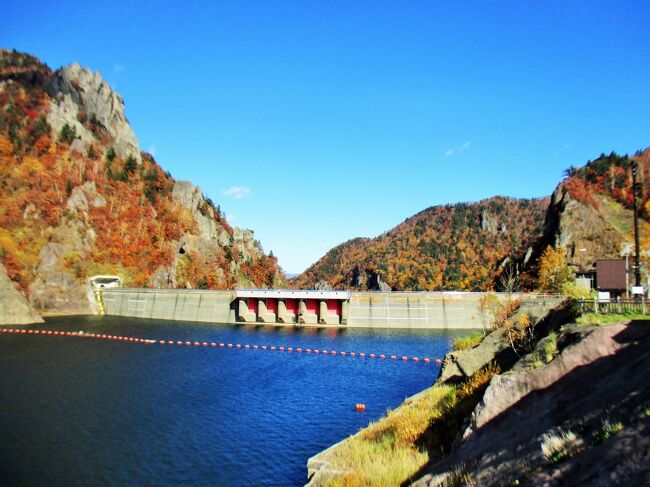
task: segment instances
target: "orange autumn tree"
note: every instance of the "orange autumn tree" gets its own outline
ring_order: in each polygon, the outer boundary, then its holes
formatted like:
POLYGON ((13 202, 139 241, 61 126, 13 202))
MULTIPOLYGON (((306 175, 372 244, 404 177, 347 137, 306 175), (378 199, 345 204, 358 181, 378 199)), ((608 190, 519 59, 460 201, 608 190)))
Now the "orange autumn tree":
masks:
POLYGON ((574 279, 573 273, 566 261, 565 249, 562 247, 553 248, 549 244, 542 254, 539 261, 539 265, 538 286, 540 290, 547 292, 560 293, 565 285, 572 282, 574 279))

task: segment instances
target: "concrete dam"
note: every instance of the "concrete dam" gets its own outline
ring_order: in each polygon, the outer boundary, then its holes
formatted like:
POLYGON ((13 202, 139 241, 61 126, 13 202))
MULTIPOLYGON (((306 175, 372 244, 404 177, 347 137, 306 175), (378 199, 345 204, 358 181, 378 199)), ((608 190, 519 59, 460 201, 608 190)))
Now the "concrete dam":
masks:
MULTIPOLYGON (((106 315, 168 320, 214 323, 287 325, 294 326, 331 326, 364 328, 425 329, 484 329, 490 319, 481 311, 480 300, 486 293, 460 292, 378 292, 242 289, 222 291, 204 290, 171 289, 104 288, 96 294, 101 308, 106 315)), ((521 298, 521 309, 533 317, 540 317, 561 302, 564 297, 555 295, 497 293, 500 299, 521 298)))

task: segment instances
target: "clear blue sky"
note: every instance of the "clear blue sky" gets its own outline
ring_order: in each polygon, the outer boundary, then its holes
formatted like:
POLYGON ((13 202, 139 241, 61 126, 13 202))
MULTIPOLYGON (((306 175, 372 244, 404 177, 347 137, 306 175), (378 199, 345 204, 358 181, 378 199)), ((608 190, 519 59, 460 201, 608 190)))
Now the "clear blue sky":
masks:
POLYGON ((158 162, 178 179, 194 180, 225 211, 234 225, 253 228, 267 252, 272 249, 286 271, 297 274, 335 245, 356 236, 376 236, 429 205, 476 200, 496 194, 529 198, 550 194, 568 166, 581 164, 603 152, 632 152, 650 145, 650 1, 549 1, 453 1, 194 2, 4 1, 0 21, 0 46, 32 52, 53 68, 75 62, 99 71, 125 99, 126 112, 143 149, 154 153, 158 162))

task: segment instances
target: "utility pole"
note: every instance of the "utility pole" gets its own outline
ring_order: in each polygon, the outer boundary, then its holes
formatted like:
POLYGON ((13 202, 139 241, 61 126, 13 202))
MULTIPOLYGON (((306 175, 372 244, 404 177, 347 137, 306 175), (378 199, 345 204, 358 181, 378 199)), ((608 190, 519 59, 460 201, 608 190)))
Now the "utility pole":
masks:
POLYGON ((633 194, 634 227, 635 247, 635 286, 641 286, 641 282, 639 258, 640 253, 639 242, 638 210, 638 185, 637 181, 638 163, 635 159, 632 163, 632 168, 633 186, 632 185, 633 194))

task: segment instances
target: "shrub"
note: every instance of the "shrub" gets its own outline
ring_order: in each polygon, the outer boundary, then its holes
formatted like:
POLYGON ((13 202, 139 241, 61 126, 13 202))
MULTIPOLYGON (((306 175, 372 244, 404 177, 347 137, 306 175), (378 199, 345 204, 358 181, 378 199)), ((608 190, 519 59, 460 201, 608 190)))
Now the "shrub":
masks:
POLYGON ((105 160, 108 162, 112 162, 116 156, 116 155, 115 151, 113 147, 110 147, 105 154, 105 160))
POLYGON ((76 131, 76 127, 68 125, 67 123, 62 127, 59 138, 59 141, 65 143, 70 144, 78 137, 76 131))
POLYGON ((620 422, 616 422, 612 423, 609 419, 603 419, 601 425, 601 429, 595 436, 591 444, 598 444, 609 439, 609 438, 623 430, 624 425, 620 422))
POLYGON ((520 358, 522 353, 529 353, 534 349, 535 343, 534 324, 526 313, 522 313, 511 323, 509 323, 504 333, 505 336, 509 339, 511 347, 520 358))
POLYGON ((553 360, 554 357, 558 355, 557 338, 557 332, 552 332, 548 335, 548 339, 545 341, 543 346, 545 362, 548 363, 553 360))

